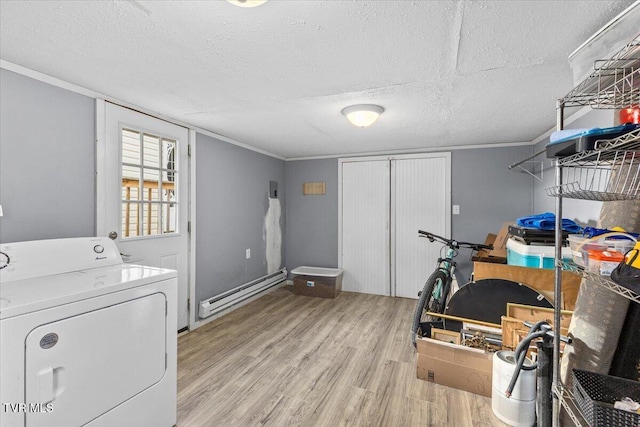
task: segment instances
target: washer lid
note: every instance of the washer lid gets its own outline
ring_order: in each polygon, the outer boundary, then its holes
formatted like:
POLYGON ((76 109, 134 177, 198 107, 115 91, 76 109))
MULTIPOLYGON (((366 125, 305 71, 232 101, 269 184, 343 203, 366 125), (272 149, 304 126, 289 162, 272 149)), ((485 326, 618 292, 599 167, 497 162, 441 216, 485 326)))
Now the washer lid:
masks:
POLYGON ((24 314, 91 298, 160 281, 177 277, 177 272, 173 270, 145 266, 125 264, 121 264, 113 266, 104 267, 2 283, 0 285, 0 320, 24 314))

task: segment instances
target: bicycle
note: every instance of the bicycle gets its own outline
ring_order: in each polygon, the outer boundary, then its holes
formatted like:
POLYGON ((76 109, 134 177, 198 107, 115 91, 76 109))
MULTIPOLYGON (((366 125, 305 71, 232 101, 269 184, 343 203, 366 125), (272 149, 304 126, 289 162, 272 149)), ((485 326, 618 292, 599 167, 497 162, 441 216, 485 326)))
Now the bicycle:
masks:
POLYGON ((465 242, 460 242, 453 239, 448 239, 422 230, 418 230, 419 236, 428 238, 430 242, 438 241, 444 244, 441 250, 442 256, 442 249, 447 248, 445 256, 438 258, 436 268, 426 281, 422 291, 418 293, 419 297, 415 312, 411 331, 413 344, 415 348, 417 336, 423 336, 422 324, 430 322, 434 322, 442 318, 427 313, 433 313, 444 314, 456 264, 453 260, 458 254, 459 248, 469 248, 475 251, 478 251, 483 249, 492 250, 493 246, 489 245, 465 242))

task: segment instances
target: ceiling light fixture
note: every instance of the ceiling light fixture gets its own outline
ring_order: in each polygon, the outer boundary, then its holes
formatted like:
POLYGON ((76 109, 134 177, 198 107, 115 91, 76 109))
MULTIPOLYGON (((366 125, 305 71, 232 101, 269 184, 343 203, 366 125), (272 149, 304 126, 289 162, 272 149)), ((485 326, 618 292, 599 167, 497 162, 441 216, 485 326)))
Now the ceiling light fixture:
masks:
POLYGON ((373 124, 384 111, 384 110, 381 106, 368 104, 363 104, 359 105, 355 105, 344 108, 342 112, 353 125, 360 127, 367 127, 373 124))
POLYGON ((246 7, 246 8, 259 6, 266 2, 268 0, 226 0, 230 3, 240 7, 246 7))

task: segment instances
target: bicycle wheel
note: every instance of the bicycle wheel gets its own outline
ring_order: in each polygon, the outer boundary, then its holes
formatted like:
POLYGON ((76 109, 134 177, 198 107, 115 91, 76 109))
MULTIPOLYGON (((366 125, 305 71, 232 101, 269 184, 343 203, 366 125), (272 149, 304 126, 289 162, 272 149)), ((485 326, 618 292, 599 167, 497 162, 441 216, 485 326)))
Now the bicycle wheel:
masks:
POLYGON ((443 313, 446 300, 444 292, 447 279, 447 275, 442 270, 436 270, 427 280, 421 293, 417 304, 412 326, 412 341, 415 348, 417 336, 422 336, 421 323, 433 321, 440 318, 428 315, 425 312, 443 313), (434 296, 434 291, 439 289, 440 295, 434 296))

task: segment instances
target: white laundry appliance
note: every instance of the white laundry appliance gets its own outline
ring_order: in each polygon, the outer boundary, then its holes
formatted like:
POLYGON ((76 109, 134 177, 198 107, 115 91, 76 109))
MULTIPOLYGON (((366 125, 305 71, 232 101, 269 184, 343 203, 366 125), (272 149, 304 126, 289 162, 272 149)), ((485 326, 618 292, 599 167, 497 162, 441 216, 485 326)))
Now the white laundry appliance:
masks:
POLYGON ((0 252, 0 426, 5 427, 112 427, 116 426, 169 427, 176 424, 177 300, 177 278, 175 270, 124 264, 114 242, 106 238, 75 238, 1 244, 0 252))

